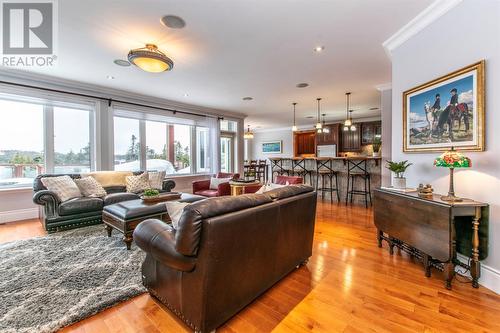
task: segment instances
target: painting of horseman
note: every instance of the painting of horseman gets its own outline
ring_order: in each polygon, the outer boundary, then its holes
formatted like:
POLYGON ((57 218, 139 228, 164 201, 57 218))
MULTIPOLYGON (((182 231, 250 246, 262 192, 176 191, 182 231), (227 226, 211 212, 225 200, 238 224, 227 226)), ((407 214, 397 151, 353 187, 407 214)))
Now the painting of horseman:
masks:
POLYGON ((404 151, 440 151, 455 147, 466 150, 484 150, 484 62, 480 62, 468 67, 405 92, 403 96, 403 105, 404 151))

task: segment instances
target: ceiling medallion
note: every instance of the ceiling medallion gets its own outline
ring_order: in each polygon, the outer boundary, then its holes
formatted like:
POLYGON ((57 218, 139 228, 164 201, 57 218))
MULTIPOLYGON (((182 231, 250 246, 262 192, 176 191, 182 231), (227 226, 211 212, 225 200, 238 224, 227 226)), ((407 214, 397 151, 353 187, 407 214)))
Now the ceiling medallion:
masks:
POLYGON ((172 60, 159 50, 157 46, 153 44, 145 44, 147 45, 143 48, 134 49, 129 52, 128 57, 129 62, 135 65, 141 69, 147 72, 158 73, 171 70, 174 64, 172 60))

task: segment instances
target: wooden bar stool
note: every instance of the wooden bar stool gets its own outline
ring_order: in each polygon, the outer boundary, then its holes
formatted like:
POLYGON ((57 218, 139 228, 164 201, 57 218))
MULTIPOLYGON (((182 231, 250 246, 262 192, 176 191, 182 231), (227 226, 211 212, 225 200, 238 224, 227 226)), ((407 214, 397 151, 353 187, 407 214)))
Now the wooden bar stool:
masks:
POLYGON ((340 196, 338 186, 338 171, 333 169, 333 159, 329 158, 316 158, 316 188, 318 192, 321 192, 322 199, 324 199, 324 193, 329 191, 330 195, 330 200, 333 204, 333 192, 336 192, 337 201, 340 202, 340 196), (328 187, 326 187, 325 178, 328 177, 329 179, 328 187), (319 179, 321 176, 321 187, 319 187, 319 179), (335 187, 333 187, 333 180, 335 180, 335 187))
POLYGON ((348 172, 347 179, 347 183, 346 206, 349 200, 351 204, 353 201, 353 195, 363 195, 365 200, 365 207, 368 207, 368 198, 371 206, 372 205, 371 190, 371 177, 367 170, 367 159, 356 159, 348 158, 347 160, 348 172), (362 179, 364 183, 364 189, 355 189, 355 179, 362 179))

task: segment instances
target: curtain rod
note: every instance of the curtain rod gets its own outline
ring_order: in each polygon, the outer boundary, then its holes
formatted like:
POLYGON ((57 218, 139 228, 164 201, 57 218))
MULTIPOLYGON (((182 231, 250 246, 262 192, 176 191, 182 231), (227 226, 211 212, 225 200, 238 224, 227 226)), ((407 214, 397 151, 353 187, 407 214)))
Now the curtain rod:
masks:
POLYGON ((194 116, 203 117, 217 117, 218 120, 223 120, 225 117, 218 116, 206 115, 166 108, 162 107, 158 107, 145 104, 131 102, 99 96, 79 93, 49 88, 39 87, 25 84, 17 83, 6 81, 0 81, 0 84, 2 84, 21 87, 35 89, 52 92, 72 95, 81 97, 90 98, 108 101, 108 106, 111 106, 112 102, 116 102, 136 106, 143 107, 160 110, 171 112, 174 114, 178 113, 183 114, 194 116))

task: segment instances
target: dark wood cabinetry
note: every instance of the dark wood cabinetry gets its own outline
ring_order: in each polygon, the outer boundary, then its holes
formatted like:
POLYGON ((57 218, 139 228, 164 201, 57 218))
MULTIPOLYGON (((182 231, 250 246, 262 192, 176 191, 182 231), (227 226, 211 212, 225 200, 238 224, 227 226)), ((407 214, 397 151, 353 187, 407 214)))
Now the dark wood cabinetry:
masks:
POLYGON ((347 131, 341 130, 341 147, 340 151, 347 152, 353 152, 360 151, 361 149, 361 129, 360 131, 361 124, 355 124, 358 130, 354 131, 347 131))
POLYGON ((316 131, 301 131, 294 133, 294 156, 315 156, 316 152, 316 131))
POLYGON ((329 133, 321 133, 316 135, 316 139, 317 145, 338 145, 339 143, 339 124, 329 124, 325 126, 330 130, 329 133))
POLYGON ((362 145, 373 144, 374 138, 378 135, 380 138, 382 126, 380 121, 376 121, 374 122, 368 122, 362 123, 361 128, 361 143, 362 145))

